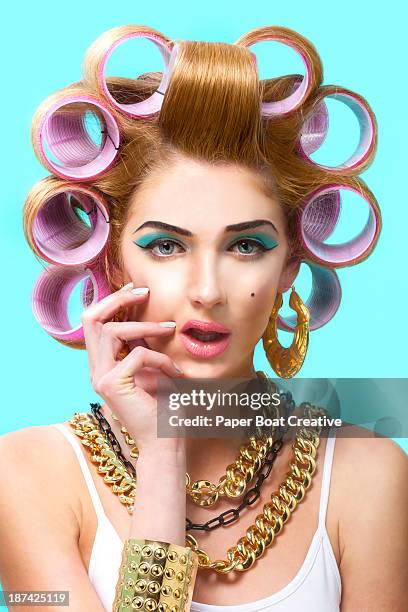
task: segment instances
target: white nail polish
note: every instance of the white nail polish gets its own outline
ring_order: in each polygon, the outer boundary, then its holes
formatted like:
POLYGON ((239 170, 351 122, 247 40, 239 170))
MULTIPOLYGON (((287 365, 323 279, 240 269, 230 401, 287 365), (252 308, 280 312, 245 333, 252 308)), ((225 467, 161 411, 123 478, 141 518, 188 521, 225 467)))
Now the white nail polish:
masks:
POLYGON ((120 291, 124 291, 130 289, 132 286, 133 288, 133 282, 129 282, 129 283, 123 286, 120 290, 120 291))
POLYGON ((164 327, 175 327, 176 325, 177 324, 173 321, 164 321, 166 322, 161 322, 158 324, 164 327))
POLYGON ((138 288, 131 289, 131 292, 138 295, 144 295, 148 293, 149 292, 149 288, 147 287, 136 287, 138 288))

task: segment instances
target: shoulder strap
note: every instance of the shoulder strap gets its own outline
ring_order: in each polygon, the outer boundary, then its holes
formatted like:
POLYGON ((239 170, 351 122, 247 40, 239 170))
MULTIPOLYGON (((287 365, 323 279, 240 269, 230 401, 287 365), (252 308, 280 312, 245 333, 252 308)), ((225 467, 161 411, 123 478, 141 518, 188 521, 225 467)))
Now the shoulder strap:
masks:
POLYGON ((336 430, 332 427, 329 431, 326 446, 322 480, 319 513, 319 521, 318 528, 325 528, 326 516, 329 494, 333 459, 336 437, 336 430))
POLYGON ((98 518, 98 520, 105 517, 105 513, 98 493, 89 468, 82 451, 79 440, 76 438, 75 434, 67 430, 67 429, 63 424, 57 423, 51 425, 60 431, 71 445, 77 457, 90 495, 98 518))

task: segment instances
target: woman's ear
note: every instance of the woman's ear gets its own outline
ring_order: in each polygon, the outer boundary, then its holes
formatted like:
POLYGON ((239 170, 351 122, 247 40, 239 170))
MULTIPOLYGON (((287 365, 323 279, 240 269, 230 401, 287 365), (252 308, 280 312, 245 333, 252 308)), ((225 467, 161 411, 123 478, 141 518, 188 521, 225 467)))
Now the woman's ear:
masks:
POLYGON ((278 287, 278 292, 282 293, 286 292, 293 284, 295 279, 299 272, 301 261, 298 257, 289 257, 285 264, 283 269, 281 275, 278 287))

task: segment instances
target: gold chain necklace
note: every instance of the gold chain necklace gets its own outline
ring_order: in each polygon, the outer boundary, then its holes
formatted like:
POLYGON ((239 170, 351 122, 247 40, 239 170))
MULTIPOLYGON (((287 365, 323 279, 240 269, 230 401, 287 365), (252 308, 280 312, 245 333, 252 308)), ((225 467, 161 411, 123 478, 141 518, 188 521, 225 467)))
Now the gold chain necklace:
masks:
MULTIPOLYGON (((197 553, 200 567, 214 570, 218 573, 248 570, 272 543, 275 537, 282 532, 283 527, 305 495, 306 491, 310 486, 316 467, 316 459, 321 426, 310 426, 306 428, 300 428, 292 447, 294 454, 294 459, 284 481, 279 486, 278 490, 272 493, 270 501, 264 504, 263 511, 256 517, 255 522, 247 530, 245 535, 239 539, 236 545, 227 550, 228 560, 218 560, 211 562, 206 552, 198 547, 198 541, 190 534, 186 534, 186 545, 197 553)), ((112 490, 126 506, 130 514, 132 514, 136 487, 136 480, 129 474, 124 465, 111 448, 104 433, 100 431, 90 414, 76 412, 69 422, 85 447, 91 452, 91 461, 99 464, 98 472, 107 484, 112 485, 112 490)), ((311 419, 326 415, 325 409, 307 403, 304 407, 304 416, 311 419)))

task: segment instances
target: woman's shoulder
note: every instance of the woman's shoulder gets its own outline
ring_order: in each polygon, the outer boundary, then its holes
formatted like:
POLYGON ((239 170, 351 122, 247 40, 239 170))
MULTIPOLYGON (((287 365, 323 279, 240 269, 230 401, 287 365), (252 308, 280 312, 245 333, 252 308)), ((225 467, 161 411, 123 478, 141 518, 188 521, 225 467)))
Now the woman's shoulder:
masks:
POLYGON ((358 493, 362 503, 365 503, 362 494, 367 493, 374 487, 378 490, 378 486, 395 486, 397 478, 401 487, 408 486, 408 456, 400 446, 390 438, 379 436, 366 428, 343 422, 342 426, 336 429, 336 440, 334 453, 333 470, 337 485, 341 490, 345 500, 349 498, 351 491, 358 493))
POLYGON ((336 443, 335 448, 337 464, 341 465, 343 469, 348 469, 357 477, 361 472, 375 469, 378 477, 378 473, 389 473, 389 469, 393 467, 407 469, 408 465, 408 456, 400 446, 390 438, 378 435, 364 427, 344 422, 341 427, 336 427, 336 443))
MULTIPOLYGON (((32 425, 0 435, 0 452, 3 458, 11 457, 18 464, 29 460, 29 465, 33 465, 48 459, 52 456, 53 461, 50 467, 58 465, 66 461, 69 456, 69 446, 61 443, 61 433, 52 425, 32 425)), ((57 424, 68 427, 68 421, 57 424)))
POLYGON ((0 485, 3 491, 18 494, 20 500, 23 504, 32 502, 37 508, 41 507, 42 500, 48 504, 52 498, 55 511, 63 512, 68 509, 77 524, 80 513, 79 499, 75 492, 77 487, 75 470, 73 469, 72 452, 68 444, 61 442, 62 435, 53 425, 32 425, 0 435, 0 463, 2 467, 0 474, 0 485))
POLYGON ((400 446, 390 438, 377 436, 363 427, 346 425, 337 431, 333 467, 333 480, 330 495, 334 496, 333 502, 338 513, 338 527, 340 562, 339 566, 343 584, 347 586, 343 594, 344 605, 354 607, 366 604, 374 608, 377 604, 383 609, 401 609, 390 602, 399 602, 408 577, 406 562, 408 551, 408 456, 400 446), (382 576, 384 584, 393 585, 385 592, 379 585, 378 576, 382 576))
POLYGON ((393 521, 397 505, 404 509, 400 514, 401 519, 405 516, 406 523, 408 503, 408 456, 400 446, 390 438, 377 436, 366 428, 344 422, 342 427, 336 429, 336 439, 332 472, 332 484, 331 493, 335 497, 336 505, 339 510, 339 539, 341 557, 362 546, 368 546, 375 524, 379 528, 393 521), (356 539, 356 532, 360 537, 356 539))

